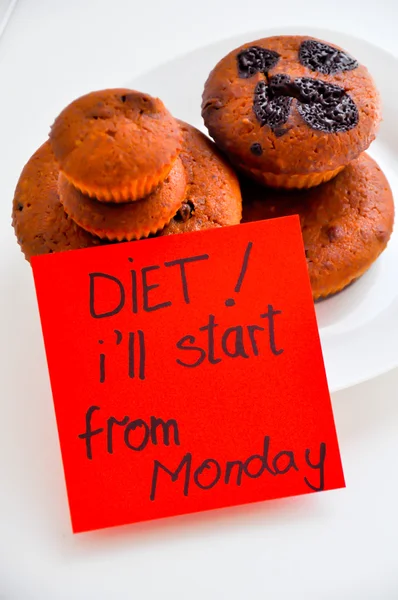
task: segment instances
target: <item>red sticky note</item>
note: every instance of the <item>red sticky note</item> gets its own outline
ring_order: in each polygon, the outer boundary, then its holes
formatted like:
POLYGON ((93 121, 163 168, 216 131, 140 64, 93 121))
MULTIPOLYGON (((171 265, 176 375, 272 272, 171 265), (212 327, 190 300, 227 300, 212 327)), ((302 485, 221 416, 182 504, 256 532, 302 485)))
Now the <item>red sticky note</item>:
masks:
POLYGON ((345 486, 298 219, 291 217, 220 229, 36 257, 32 262, 58 427, 73 529, 77 532, 345 486))

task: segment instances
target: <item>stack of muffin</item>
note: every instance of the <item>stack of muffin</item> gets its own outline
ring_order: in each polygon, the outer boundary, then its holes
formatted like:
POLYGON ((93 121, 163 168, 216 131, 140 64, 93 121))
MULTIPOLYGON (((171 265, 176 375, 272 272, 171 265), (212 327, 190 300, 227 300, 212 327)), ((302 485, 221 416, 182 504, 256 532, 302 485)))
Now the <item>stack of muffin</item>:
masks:
POLYGON ((117 241, 139 239, 155 233, 169 222, 182 205, 186 187, 186 174, 179 155, 182 144, 182 135, 178 124, 159 100, 134 92, 120 90, 111 95, 103 92, 83 97, 65 109, 56 120, 50 131, 50 144, 60 169, 58 186, 60 199, 65 211, 74 222, 86 231, 108 241, 117 241))
POLYGON ((154 235, 165 235, 236 224, 241 221, 241 196, 238 180, 233 170, 209 139, 194 128, 173 118, 161 101, 145 94, 125 89, 116 89, 91 93, 78 99, 65 108, 55 121, 48 140, 33 156, 24 168, 16 189, 13 207, 13 224, 21 247, 27 259, 34 255, 71 249, 83 248, 104 243, 135 240, 154 235))
POLYGON ((243 222, 299 214, 314 299, 325 297, 342 289, 365 272, 386 247, 393 228, 394 208, 392 194, 386 178, 374 160, 363 153, 375 137, 381 117, 379 94, 366 68, 340 48, 312 38, 296 36, 277 36, 245 44, 222 59, 210 74, 203 93, 202 114, 211 136, 242 175, 243 222))
POLYGON ((219 62, 209 76, 203 93, 202 114, 209 132, 219 148, 196 129, 173 118, 160 100, 138 92, 122 89, 94 92, 72 102, 56 119, 48 140, 27 163, 18 182, 13 202, 13 224, 21 247, 27 259, 36 254, 83 248, 101 244, 238 224, 242 217, 242 197, 237 176, 223 153, 240 173, 243 198, 243 222, 299 214, 314 299, 325 297, 342 289, 365 272, 386 247, 393 228, 394 206, 390 187, 378 165, 364 152, 375 137, 381 117, 379 94, 366 68, 340 48, 309 37, 279 36, 248 43, 233 51, 219 62))

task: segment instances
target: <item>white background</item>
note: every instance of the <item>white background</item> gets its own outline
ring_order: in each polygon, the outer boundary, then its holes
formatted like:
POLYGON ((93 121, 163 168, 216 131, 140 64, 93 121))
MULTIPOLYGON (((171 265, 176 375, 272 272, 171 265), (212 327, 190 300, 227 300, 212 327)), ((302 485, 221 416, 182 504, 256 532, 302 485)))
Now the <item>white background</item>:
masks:
MULTIPOLYGON (((72 536, 44 354, 32 357, 23 340, 39 333, 39 321, 26 320, 26 284, 15 279, 6 257, 17 249, 11 226, 5 230, 0 241, 0 300, 11 295, 22 317, 15 325, 15 337, 1 342, 0 437, 0 599, 11 599, 172 598, 176 600, 268 599, 363 600, 398 600, 398 370, 332 396, 347 486, 344 490, 91 533, 72 536), (38 410, 42 416, 42 427, 30 427, 38 410), (36 378, 37 369, 44 375, 36 378)), ((288 0, 171 1, 74 0, 20 0, 0 40, 0 205, 2 222, 9 221, 12 194, 22 166, 45 137, 56 114, 73 98, 92 89, 125 85, 135 76, 184 52, 235 34, 288 25, 325 27, 361 36, 398 56, 397 12, 393 0, 376 2, 288 0)), ((7 315, 1 310, 0 325, 4 325, 7 315)))

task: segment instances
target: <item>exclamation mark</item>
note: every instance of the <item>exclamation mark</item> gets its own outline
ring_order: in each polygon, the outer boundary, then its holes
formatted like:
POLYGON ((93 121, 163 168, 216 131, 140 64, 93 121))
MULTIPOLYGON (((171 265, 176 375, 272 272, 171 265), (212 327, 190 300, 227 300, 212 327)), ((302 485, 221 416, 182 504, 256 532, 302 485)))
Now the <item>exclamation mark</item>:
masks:
MULTIPOLYGON (((250 240, 247 245, 244 255, 241 269, 234 291, 235 293, 239 293, 247 270, 250 254, 253 244, 250 240)), ((230 307, 235 305, 235 300, 232 298, 228 298, 225 302, 225 306, 230 307)))

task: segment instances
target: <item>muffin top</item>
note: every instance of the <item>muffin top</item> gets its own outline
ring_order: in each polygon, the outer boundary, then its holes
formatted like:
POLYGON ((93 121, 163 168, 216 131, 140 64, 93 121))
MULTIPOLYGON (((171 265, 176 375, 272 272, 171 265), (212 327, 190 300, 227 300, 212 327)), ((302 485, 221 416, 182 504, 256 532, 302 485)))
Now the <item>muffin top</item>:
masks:
POLYGON ((209 132, 221 149, 227 153, 235 164, 272 173, 295 174, 333 170, 351 161, 367 148, 375 136, 381 117, 379 94, 367 69, 339 47, 307 36, 276 36, 247 43, 231 52, 219 62, 210 74, 203 93, 202 114, 209 132))
POLYGON ((109 190, 112 199, 118 199, 120 190, 129 189, 131 181, 153 179, 156 186, 159 182, 158 174, 162 174, 162 180, 166 177, 179 152, 182 140, 178 124, 160 100, 139 92, 127 89, 109 89, 90 93, 79 98, 67 106, 56 119, 50 130, 50 142, 61 171, 78 188, 89 195, 101 197, 101 190, 109 190))

